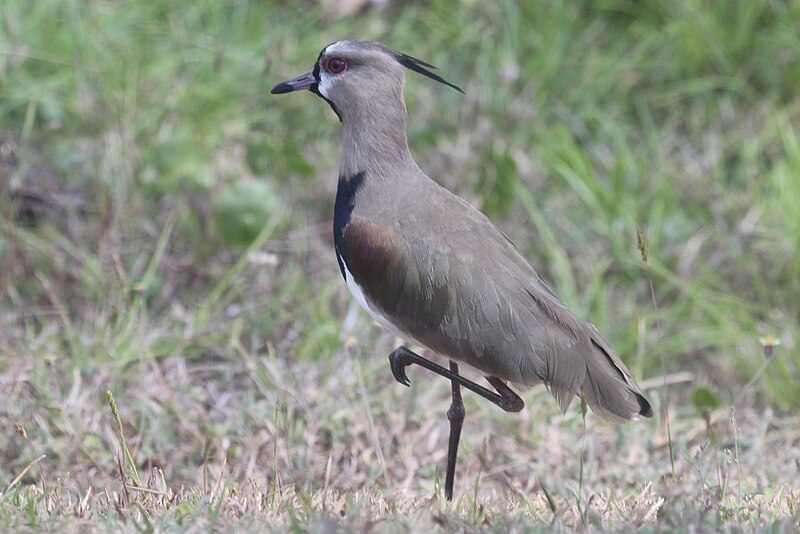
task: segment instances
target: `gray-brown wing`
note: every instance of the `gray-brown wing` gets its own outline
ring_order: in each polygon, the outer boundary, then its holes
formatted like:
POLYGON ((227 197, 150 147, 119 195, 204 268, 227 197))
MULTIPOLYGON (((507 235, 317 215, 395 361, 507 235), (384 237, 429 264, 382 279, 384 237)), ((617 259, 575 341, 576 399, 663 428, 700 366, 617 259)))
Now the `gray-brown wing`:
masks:
POLYGON ((606 418, 631 418, 637 414, 646 415, 649 408, 625 366, 591 325, 581 320, 565 307, 501 232, 479 212, 453 195, 445 213, 419 213, 420 209, 439 210, 443 207, 435 202, 417 208, 417 213, 410 216, 442 221, 438 227, 400 222, 392 229, 372 218, 353 216, 345 230, 346 263, 367 297, 396 328, 433 350, 454 359, 462 361, 490 375, 524 385, 546 384, 564 410, 578 391, 583 393, 592 407, 606 418))

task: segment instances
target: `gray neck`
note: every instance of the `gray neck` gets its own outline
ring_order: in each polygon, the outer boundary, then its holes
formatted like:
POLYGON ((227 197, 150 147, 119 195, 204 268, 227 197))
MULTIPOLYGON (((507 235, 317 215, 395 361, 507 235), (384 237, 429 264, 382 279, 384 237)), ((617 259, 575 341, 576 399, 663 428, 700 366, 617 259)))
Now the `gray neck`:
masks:
POLYGON ((361 172, 373 175, 399 178, 413 169, 418 169, 409 151, 405 129, 406 111, 400 94, 394 98, 376 99, 361 102, 356 106, 341 108, 343 128, 341 150, 340 177, 349 177, 361 172))

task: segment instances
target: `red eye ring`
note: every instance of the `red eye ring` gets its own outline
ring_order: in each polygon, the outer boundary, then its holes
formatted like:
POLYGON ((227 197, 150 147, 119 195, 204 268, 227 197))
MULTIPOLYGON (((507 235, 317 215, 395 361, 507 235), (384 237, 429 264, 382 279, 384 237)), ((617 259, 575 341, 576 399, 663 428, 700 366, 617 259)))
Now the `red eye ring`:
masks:
POLYGON ((330 57, 326 59, 324 66, 327 71, 333 74, 340 74, 347 69, 347 63, 344 59, 337 57, 330 57))

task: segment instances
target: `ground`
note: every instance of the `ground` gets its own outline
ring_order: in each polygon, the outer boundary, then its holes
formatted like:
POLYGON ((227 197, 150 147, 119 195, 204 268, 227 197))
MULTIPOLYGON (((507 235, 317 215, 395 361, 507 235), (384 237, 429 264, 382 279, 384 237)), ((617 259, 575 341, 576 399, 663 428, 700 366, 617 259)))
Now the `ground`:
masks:
POLYGON ((0 9, 0 423, 0 526, 3 531, 409 531, 526 531, 575 530, 794 531, 800 528, 800 404, 798 339, 800 279, 800 1, 757 0, 732 4, 698 0, 574 2, 399 2, 355 12, 310 2, 80 2, 7 0, 0 9), (393 380, 386 357, 399 342, 357 309, 341 279, 333 251, 331 221, 337 171, 338 121, 326 104, 310 94, 268 95, 273 85, 310 68, 321 47, 340 38, 371 38, 437 65, 442 76, 465 89, 465 96, 410 72, 407 78, 409 141, 422 170, 488 213, 568 304, 599 327, 639 379, 655 410, 654 418, 615 426, 583 412, 578 401, 563 415, 543 388, 522 392, 527 408, 510 415, 468 393, 453 503, 444 501, 440 485, 446 454, 449 384, 423 370, 410 367, 410 389, 393 380))

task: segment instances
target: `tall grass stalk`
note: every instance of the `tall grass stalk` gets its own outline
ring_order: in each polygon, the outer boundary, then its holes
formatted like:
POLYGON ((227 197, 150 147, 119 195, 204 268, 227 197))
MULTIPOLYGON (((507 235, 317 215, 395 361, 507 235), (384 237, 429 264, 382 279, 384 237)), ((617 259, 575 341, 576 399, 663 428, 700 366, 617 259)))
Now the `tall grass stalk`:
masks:
POLYGON ((666 363, 661 345, 661 335, 660 320, 657 301, 651 272, 649 266, 650 253, 649 252, 649 244, 645 230, 641 227, 637 229, 637 244, 641 258, 646 267, 651 300, 654 311, 655 324, 656 330, 656 343, 658 347, 662 369, 663 383, 664 407, 663 411, 665 418, 668 442, 669 454, 672 478, 676 476, 673 445, 670 422, 669 391, 667 381, 666 363))
POLYGON ((141 482, 136 465, 129 449, 125 438, 123 426, 120 413, 111 390, 107 388, 106 393, 107 401, 109 405, 117 426, 121 442, 122 449, 129 466, 130 470, 129 474, 137 486, 141 486, 141 482))

